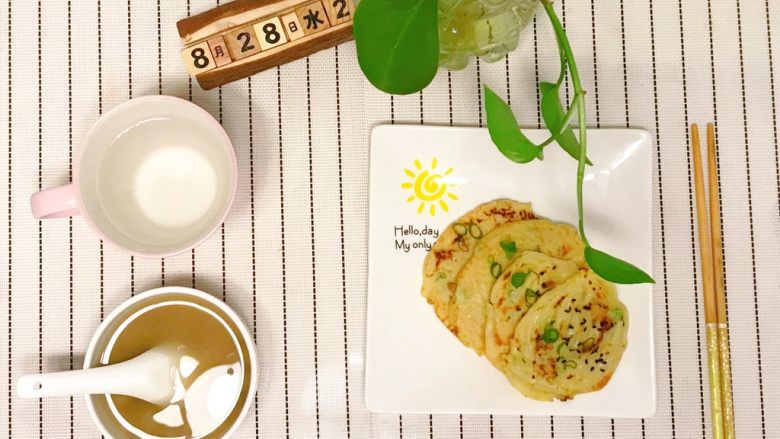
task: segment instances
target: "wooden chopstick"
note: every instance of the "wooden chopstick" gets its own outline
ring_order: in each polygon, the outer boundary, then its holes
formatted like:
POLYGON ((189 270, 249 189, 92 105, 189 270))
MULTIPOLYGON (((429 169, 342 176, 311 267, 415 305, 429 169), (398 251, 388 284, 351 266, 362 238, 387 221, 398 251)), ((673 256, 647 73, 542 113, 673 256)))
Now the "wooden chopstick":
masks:
POLYGON ((725 295, 724 280, 722 237, 720 225, 721 219, 719 188, 717 176, 715 131, 713 123, 708 123, 707 128, 707 149, 709 204, 709 217, 712 253, 713 259, 714 287, 715 291, 720 363, 720 378, 723 422, 724 426, 724 437, 730 439, 735 437, 733 402, 731 383, 731 365, 725 295))
POLYGON ((702 280, 707 342, 708 365, 710 380, 711 418, 713 438, 718 439, 724 438, 724 431, 721 382, 720 350, 718 332, 717 309, 717 301, 714 287, 715 279, 708 212, 705 199, 705 190, 701 156, 701 151, 698 125, 691 124, 691 144, 693 159, 696 207, 702 280))

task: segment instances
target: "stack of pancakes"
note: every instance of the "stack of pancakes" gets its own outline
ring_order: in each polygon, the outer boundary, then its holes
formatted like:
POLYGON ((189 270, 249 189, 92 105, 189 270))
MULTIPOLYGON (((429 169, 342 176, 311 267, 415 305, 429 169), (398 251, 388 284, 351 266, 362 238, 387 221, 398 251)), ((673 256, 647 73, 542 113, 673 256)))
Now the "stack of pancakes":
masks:
POLYGON ((425 260, 422 294, 434 308, 439 319, 465 345, 484 356, 509 379, 512 385, 528 397, 539 400, 570 400, 574 395, 600 389, 608 383, 626 347, 628 318, 626 308, 618 299, 613 285, 589 271, 583 256, 584 247, 574 227, 536 218, 529 204, 502 199, 478 206, 447 227, 441 234, 425 260))

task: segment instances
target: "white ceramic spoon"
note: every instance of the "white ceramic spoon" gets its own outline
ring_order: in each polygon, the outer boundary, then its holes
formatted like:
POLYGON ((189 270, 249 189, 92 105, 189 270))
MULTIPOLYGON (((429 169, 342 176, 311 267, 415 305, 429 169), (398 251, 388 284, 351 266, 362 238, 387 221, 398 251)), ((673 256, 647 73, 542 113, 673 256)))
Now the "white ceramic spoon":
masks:
POLYGON ((169 404, 176 393, 179 381, 175 379, 182 355, 173 344, 163 344, 122 363, 100 367, 52 373, 22 376, 17 383, 17 392, 20 397, 27 398, 53 397, 86 394, 117 394, 135 397, 157 405, 169 404))
MULTIPOLYGON (((170 426, 176 426, 184 424, 185 420, 189 426, 192 438, 200 438, 212 432, 224 423, 237 403, 241 392, 243 378, 239 363, 233 363, 216 366, 202 371, 189 385, 182 399, 183 405, 170 405, 165 409, 153 416, 158 423, 170 426)), ((147 436, 136 430, 131 430, 142 438, 147 436)), ((178 399, 175 395, 174 400, 178 399)))

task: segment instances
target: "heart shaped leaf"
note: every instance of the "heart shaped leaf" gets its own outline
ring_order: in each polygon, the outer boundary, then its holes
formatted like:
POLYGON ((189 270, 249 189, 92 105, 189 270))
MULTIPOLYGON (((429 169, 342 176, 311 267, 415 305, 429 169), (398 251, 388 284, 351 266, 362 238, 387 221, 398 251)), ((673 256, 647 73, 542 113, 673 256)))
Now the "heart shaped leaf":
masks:
POLYGON ((627 262, 612 256, 602 251, 587 246, 584 253, 587 264, 594 272, 604 279, 619 284, 629 284, 654 283, 653 278, 637 267, 627 262))
POLYGON ((438 19, 437 0, 362 0, 355 11, 353 27, 359 64, 365 76, 375 87, 384 92, 394 94, 409 94, 422 90, 433 80, 438 69, 439 44, 438 39, 438 19))
MULTIPOLYGON (((560 84, 556 83, 540 82, 541 102, 541 113, 546 125, 553 136, 560 131, 565 118, 565 112, 561 103, 559 94, 560 84)), ((558 144, 574 159, 579 159, 580 149, 580 145, 570 125, 564 129, 555 139, 558 144)), ((592 164, 589 159, 585 159, 588 165, 592 164)))
POLYGON ((521 132, 516 119, 510 107, 488 87, 484 86, 484 90, 488 129, 492 140, 502 154, 510 160, 519 163, 527 163, 540 156, 542 149, 533 143, 521 132))

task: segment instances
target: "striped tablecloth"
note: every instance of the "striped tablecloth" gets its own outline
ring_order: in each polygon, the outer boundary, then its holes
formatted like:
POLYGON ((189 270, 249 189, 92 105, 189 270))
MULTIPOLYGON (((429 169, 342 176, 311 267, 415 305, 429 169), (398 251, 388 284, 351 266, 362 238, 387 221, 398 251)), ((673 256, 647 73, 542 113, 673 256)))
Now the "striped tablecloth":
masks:
POLYGON ((704 332, 687 132, 689 122, 717 122, 725 256, 737 431, 740 438, 780 438, 780 319, 780 215, 775 76, 780 25, 780 2, 773 0, 562 0, 556 3, 571 37, 588 92, 588 124, 594 127, 643 127, 654 135, 653 218, 655 343, 658 401, 656 416, 643 420, 486 416, 375 415, 366 411, 363 384, 365 335, 369 129, 380 122, 482 125, 481 84, 487 84, 507 97, 527 126, 537 126, 535 82, 556 75, 557 59, 546 19, 539 18, 507 62, 478 63, 461 72, 442 72, 424 93, 393 99, 372 89, 360 75, 352 42, 206 93, 189 82, 179 55, 176 20, 215 6, 214 0, 2 0, 0 46, 5 53, 0 68, 0 159, 1 203, 0 260, 1 330, 0 437, 98 437, 82 399, 21 400, 14 396, 13 383, 22 374, 79 367, 88 342, 101 317, 132 294, 162 285, 193 285, 228 301, 255 330, 260 361, 259 401, 239 430, 238 437, 355 438, 377 437, 686 438, 710 436, 704 332), (189 97, 221 120, 235 143, 240 169, 238 199, 222 230, 194 252, 162 260, 132 259, 100 243, 80 219, 37 222, 31 215, 27 199, 35 190, 68 182, 74 149, 97 116, 129 98, 158 93, 189 97))

